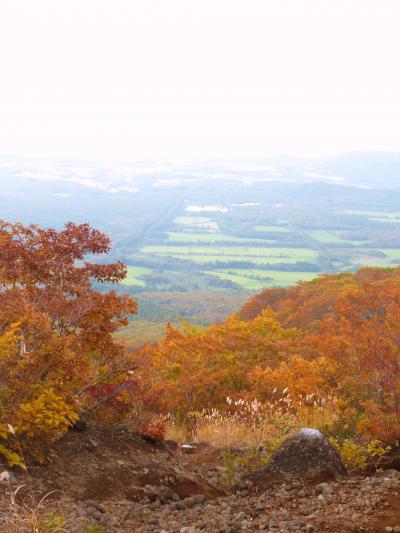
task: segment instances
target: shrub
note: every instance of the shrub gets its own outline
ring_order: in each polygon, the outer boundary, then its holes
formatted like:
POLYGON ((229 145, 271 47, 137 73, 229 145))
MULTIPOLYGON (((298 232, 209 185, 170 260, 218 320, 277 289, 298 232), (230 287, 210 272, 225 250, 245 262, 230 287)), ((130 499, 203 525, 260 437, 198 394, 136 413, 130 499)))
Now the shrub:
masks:
POLYGON ((43 454, 47 447, 60 438, 78 419, 78 415, 71 405, 67 404, 65 400, 51 389, 43 389, 37 397, 28 402, 22 403, 15 415, 14 425, 16 433, 22 436, 24 442, 29 442, 30 454, 38 460, 42 462, 44 458, 43 454))
POLYGON ((349 472, 363 470, 370 466, 374 463, 375 468, 379 467, 380 459, 391 450, 391 446, 386 446, 380 441, 376 439, 369 442, 356 442, 350 439, 346 439, 341 442, 332 438, 331 442, 338 450, 342 458, 344 465, 349 472))

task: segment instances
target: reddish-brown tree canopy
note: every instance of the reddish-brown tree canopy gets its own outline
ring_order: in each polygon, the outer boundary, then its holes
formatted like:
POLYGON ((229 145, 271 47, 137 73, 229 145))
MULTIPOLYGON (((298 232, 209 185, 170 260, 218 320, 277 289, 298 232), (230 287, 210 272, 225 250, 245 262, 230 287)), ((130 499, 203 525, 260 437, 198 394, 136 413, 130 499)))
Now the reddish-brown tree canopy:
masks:
MULTIPOLYGON (((21 433, 31 437, 41 430, 37 421, 55 414, 54 429, 68 427, 67 414, 75 407, 74 394, 82 384, 87 383, 100 372, 106 371, 123 357, 123 346, 116 342, 113 334, 118 327, 127 324, 129 314, 136 313, 137 306, 134 299, 126 295, 120 296, 115 291, 101 292, 92 289, 92 282, 118 282, 126 276, 126 267, 121 263, 97 264, 89 260, 91 256, 107 253, 111 243, 107 236, 85 224, 67 223, 62 231, 0 221, 0 424, 12 421, 21 433)), ((47 441, 53 437, 46 435, 47 441)))

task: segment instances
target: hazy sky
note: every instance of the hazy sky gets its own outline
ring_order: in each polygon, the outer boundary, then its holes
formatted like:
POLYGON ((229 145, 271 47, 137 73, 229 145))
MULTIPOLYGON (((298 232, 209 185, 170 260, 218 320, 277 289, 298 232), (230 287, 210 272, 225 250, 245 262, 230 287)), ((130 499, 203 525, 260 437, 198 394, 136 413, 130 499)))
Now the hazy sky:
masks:
POLYGON ((400 0, 0 0, 0 155, 144 160, 238 159, 259 158, 272 154, 319 155, 351 150, 377 150, 400 151, 400 78, 399 63, 400 41, 400 0))

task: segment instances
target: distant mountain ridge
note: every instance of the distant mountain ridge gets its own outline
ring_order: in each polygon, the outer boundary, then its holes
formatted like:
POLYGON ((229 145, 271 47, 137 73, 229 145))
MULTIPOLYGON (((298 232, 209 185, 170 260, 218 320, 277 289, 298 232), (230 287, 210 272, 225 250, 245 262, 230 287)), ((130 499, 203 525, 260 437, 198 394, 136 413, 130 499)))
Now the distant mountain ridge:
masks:
POLYGON ((346 183, 354 185, 362 185, 377 188, 389 188, 400 187, 400 154, 387 152, 352 152, 330 157, 318 159, 312 162, 306 164, 306 169, 312 172, 327 176, 339 176, 344 178, 346 183))
POLYGON ((59 186, 72 186, 82 189, 89 189, 111 193, 137 193, 137 185, 143 180, 152 181, 156 187, 189 185, 195 181, 202 180, 216 181, 231 180, 246 183, 261 181, 311 182, 320 181, 338 184, 380 188, 400 188, 400 154, 388 152, 349 152, 333 156, 318 158, 302 158, 289 156, 267 157, 258 161, 208 161, 197 163, 137 163, 96 162, 22 160, 9 161, 0 159, 0 178, 5 186, 8 180, 43 182, 47 184, 58 182, 59 186))

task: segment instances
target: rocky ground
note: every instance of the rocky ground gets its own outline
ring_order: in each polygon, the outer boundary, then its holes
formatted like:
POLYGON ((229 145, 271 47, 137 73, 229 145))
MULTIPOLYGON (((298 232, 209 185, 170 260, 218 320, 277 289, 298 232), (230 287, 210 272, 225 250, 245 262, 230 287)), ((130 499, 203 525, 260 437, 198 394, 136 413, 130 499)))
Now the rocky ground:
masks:
MULTIPOLYGON (((400 471, 390 470, 367 476, 355 476, 338 481, 307 482, 295 481, 277 484, 257 494, 244 485, 233 494, 226 483, 226 473, 219 460, 220 451, 202 444, 192 449, 179 448, 172 443, 160 444, 147 442, 140 437, 121 432, 90 431, 82 433, 69 433, 50 454, 46 465, 31 467, 28 478, 18 475, 12 480, 14 488, 23 482, 27 485, 17 496, 22 499, 24 492, 45 494, 54 490, 48 501, 48 509, 59 509, 65 515, 68 533, 82 533, 88 525, 102 527, 90 531, 112 533, 132 532, 141 533, 195 533, 200 531, 225 533, 262 531, 279 532, 394 532, 400 533, 400 471)), ((7 485, 0 486, 0 518, 7 513, 9 497, 7 485)))

